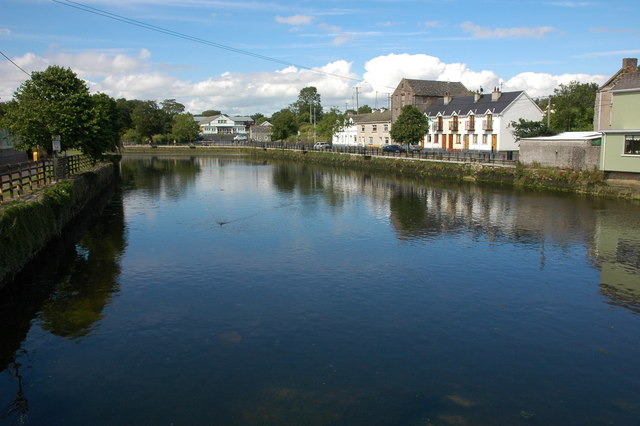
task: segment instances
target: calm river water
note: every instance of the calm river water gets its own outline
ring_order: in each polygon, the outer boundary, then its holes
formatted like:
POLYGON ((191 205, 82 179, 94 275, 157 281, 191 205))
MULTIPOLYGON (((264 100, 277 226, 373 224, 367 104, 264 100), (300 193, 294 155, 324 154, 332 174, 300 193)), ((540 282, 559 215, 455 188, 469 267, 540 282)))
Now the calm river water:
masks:
POLYGON ((258 163, 239 157, 148 157, 125 157, 121 163, 122 187, 97 219, 87 226, 82 237, 46 256, 2 296, 0 355, 0 424, 69 425, 630 425, 640 424, 640 205, 623 202, 406 180, 334 169, 281 163, 258 163))

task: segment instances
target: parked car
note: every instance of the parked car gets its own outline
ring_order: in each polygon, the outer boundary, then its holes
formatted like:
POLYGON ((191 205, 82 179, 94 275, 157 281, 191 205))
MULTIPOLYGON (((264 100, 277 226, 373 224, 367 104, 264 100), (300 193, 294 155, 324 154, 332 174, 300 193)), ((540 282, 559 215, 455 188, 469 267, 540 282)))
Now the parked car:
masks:
POLYGON ((313 145, 313 149, 318 150, 326 150, 331 149, 331 145, 329 143, 325 142, 317 142, 313 145))
POLYGON ((406 145, 403 145, 403 148, 411 152, 415 152, 423 150, 421 149, 423 148, 419 145, 415 144, 410 144, 406 145))
POLYGON ((385 145, 383 148, 383 152, 402 153, 406 152, 406 149, 399 145, 385 145))
POLYGON ((234 136, 233 140, 237 142, 240 141, 247 141, 248 139, 247 135, 239 134, 235 136, 234 136))

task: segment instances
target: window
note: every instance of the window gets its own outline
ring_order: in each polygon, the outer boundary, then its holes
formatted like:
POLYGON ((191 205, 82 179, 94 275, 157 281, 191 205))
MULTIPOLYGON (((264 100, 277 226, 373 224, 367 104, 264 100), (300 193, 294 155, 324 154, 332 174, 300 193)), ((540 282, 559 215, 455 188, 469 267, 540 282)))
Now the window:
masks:
POLYGON ((389 144, 389 137, 385 137, 385 144, 389 144))
POLYGON ((468 129, 466 130, 474 131, 475 129, 475 116, 470 114, 468 124, 468 129))
POLYGON ((361 131, 364 132, 365 130, 365 125, 362 125, 361 127, 361 131))
POLYGON ((640 135, 625 135, 625 141, 624 154, 631 155, 640 155, 640 135))
POLYGON ((487 134, 483 134, 482 137, 482 143, 483 145, 487 144, 488 139, 487 134))
POLYGON ((388 124, 384 124, 383 130, 384 132, 388 132, 388 124))
POLYGON ((369 137, 369 144, 373 145, 373 137, 369 137))
POLYGON ((487 114, 486 117, 484 130, 492 130, 493 128, 493 123, 492 114, 487 114))
POLYGON ((443 129, 443 118, 444 117, 441 116, 437 117, 437 124, 436 131, 442 131, 443 129))
POLYGON ((473 144, 476 145, 478 144, 478 136, 479 135, 475 134, 473 136, 473 144))
POLYGON ((372 132, 377 132, 377 126, 378 125, 374 124, 372 126, 372 132))

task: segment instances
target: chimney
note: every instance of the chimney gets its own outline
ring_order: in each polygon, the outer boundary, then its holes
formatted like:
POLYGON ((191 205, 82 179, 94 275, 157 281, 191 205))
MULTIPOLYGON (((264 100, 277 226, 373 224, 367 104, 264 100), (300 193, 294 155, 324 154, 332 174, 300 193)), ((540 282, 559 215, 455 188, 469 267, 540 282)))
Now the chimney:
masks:
POLYGON ((445 92, 444 98, 443 99, 444 105, 448 105, 451 102, 452 98, 449 92, 445 92))
POLYGON ((476 91, 474 94, 474 103, 476 103, 480 100, 481 96, 481 95, 480 91, 476 91))
POLYGON ((631 73, 636 72, 637 70, 637 64, 638 62, 637 58, 624 58, 622 61, 622 67, 626 72, 631 73))
POLYGON ((494 89, 492 93, 492 99, 491 97, 492 102, 496 102, 501 96, 501 93, 499 88, 498 87, 494 87, 494 89))

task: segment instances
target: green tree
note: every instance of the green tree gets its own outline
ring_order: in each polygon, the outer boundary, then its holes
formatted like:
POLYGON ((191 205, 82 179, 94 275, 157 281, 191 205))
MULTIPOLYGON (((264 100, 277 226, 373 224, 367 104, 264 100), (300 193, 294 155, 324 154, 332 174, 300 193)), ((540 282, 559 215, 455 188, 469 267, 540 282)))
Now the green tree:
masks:
POLYGON ((172 132, 173 138, 179 142, 190 142, 194 140, 199 134, 200 129, 198 124, 190 113, 185 113, 183 114, 178 114, 173 117, 173 121, 172 132))
POLYGON ((217 110, 204 110, 200 115, 204 117, 209 117, 219 115, 221 114, 221 111, 217 110))
POLYGON ((331 108, 328 112, 324 114, 321 120, 317 123, 317 127, 316 131, 318 139, 325 141, 331 141, 335 133, 342 127, 345 120, 345 115, 335 108, 331 108))
POLYGON ((406 105, 402 108, 401 113, 392 127, 389 135, 397 142, 401 144, 406 144, 417 143, 427 134, 429 127, 426 116, 416 107, 412 105, 406 105))
POLYGON ((164 125, 165 119, 164 114, 155 101, 142 101, 134 107, 131 115, 133 128, 135 129, 140 136, 148 140, 154 135, 161 134, 164 132, 164 125))
POLYGON ((19 87, 14 94, 14 102, 11 102, 6 118, 10 132, 20 140, 19 147, 24 149, 41 147, 52 153, 52 136, 60 134, 62 151, 72 148, 83 149, 83 144, 87 142, 92 134, 92 102, 86 84, 70 69, 57 66, 49 66, 45 71, 32 73, 30 78, 19 87))
POLYGON ((598 86, 596 83, 580 83, 575 80, 566 85, 561 84, 560 87, 555 89, 551 101, 551 108, 553 112, 551 116, 551 127, 556 130, 561 131, 584 131, 593 130, 593 123, 595 99, 598 86))
POLYGON ((513 128, 512 133, 515 136, 516 140, 527 138, 542 136, 550 136, 555 134, 544 122, 540 121, 533 121, 527 120, 520 118, 517 122, 513 121, 510 123, 512 128, 513 128))
POLYGON ((285 108, 273 114, 272 119, 272 123, 273 125, 271 131, 273 140, 285 140, 291 136, 296 134, 298 129, 298 124, 296 114, 289 109, 285 108))
POLYGON ((357 111, 358 114, 365 114, 373 112, 371 107, 367 105, 362 105, 364 106, 360 106, 357 111))
POLYGON ((315 115, 316 122, 320 121, 322 115, 321 96, 315 87, 311 86, 302 89, 299 93, 298 100, 291 105, 291 109, 296 113, 299 123, 305 123, 303 122, 313 123, 313 116, 315 115))
POLYGON ((185 112, 185 106, 174 99, 165 99, 160 105, 162 110, 169 116, 172 118, 176 115, 185 112))
POLYGON ((103 152, 114 151, 118 149, 121 129, 119 126, 117 103, 114 99, 105 94, 100 93, 91 96, 92 106, 91 134, 84 145, 83 152, 94 158, 99 157, 103 152))

